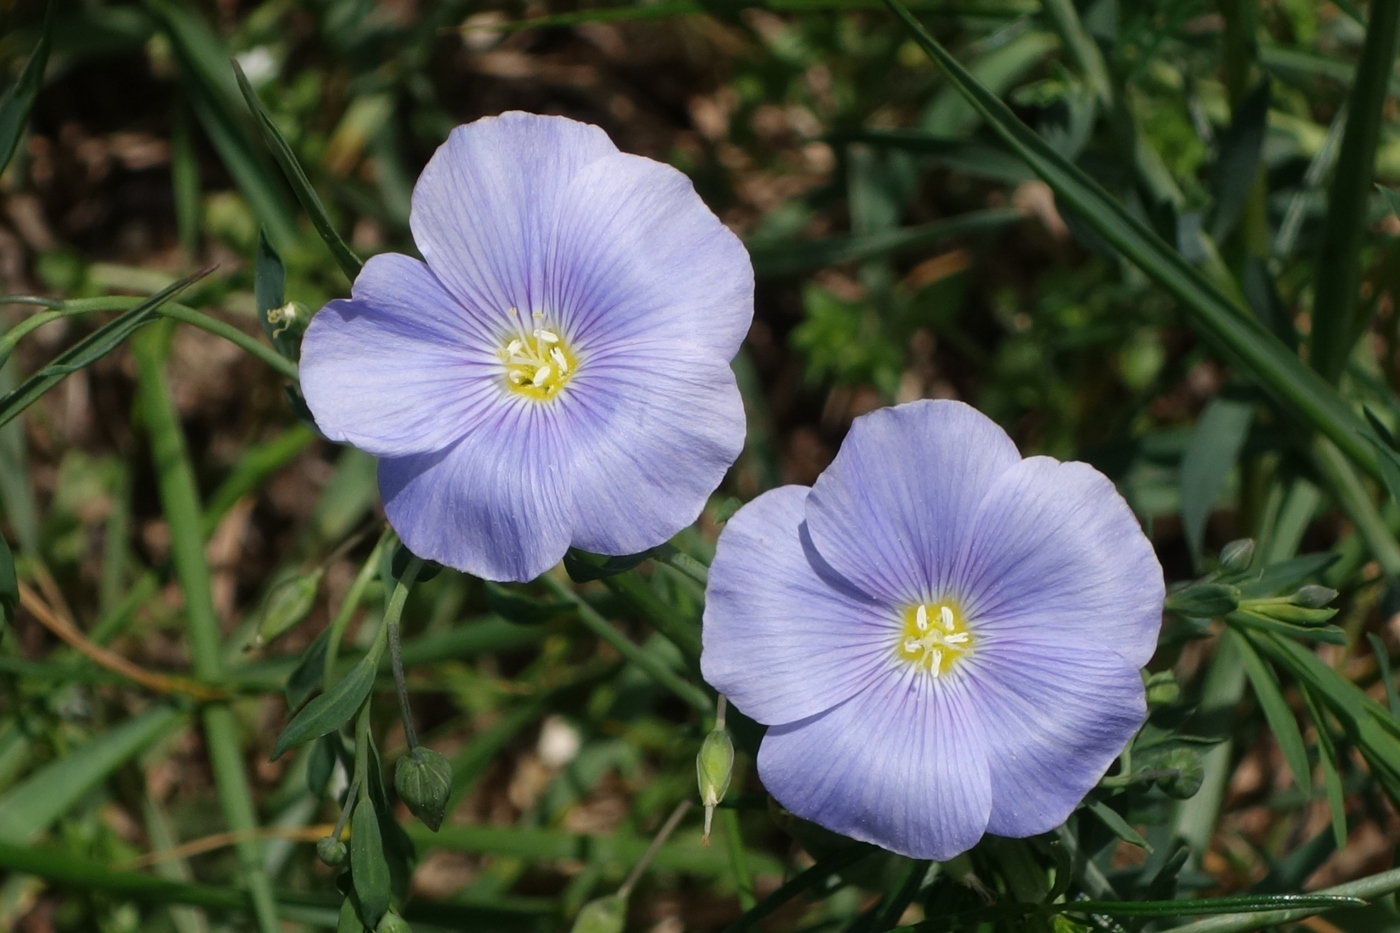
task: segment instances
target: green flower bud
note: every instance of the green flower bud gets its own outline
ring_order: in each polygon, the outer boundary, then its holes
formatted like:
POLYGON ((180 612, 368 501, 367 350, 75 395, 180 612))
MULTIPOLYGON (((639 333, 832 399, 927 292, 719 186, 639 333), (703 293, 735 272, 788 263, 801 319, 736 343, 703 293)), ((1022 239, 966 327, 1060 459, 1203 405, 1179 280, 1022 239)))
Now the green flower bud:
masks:
POLYGON ((1318 585, 1307 585, 1299 589, 1293 596, 1291 601, 1294 605, 1310 609, 1322 609, 1330 605, 1339 595, 1337 590, 1318 585))
POLYGON ((1237 587, 1226 584, 1211 583, 1195 585, 1169 596, 1166 602, 1167 609, 1180 615, 1198 618, 1211 618, 1225 615, 1237 609, 1240 599, 1240 592, 1237 587))
POLYGON ((433 750, 419 746, 397 761, 395 776, 395 786, 397 793, 413 814, 432 830, 437 831, 443 820, 452 782, 452 768, 446 758, 433 750))
POLYGON ((1237 573, 1246 570, 1252 562, 1255 546, 1253 539, 1245 538, 1230 542, 1221 549, 1219 556, 1219 566, 1222 571, 1228 573, 1237 573))
POLYGON ((705 810, 703 844, 708 845, 710 831, 714 809, 723 798, 730 784, 734 760, 733 744, 727 731, 721 726, 710 732, 706 737, 696 759, 697 778, 701 800, 705 810))
POLYGON ((627 900, 619 894, 613 894, 590 901, 581 909, 571 929, 571 933, 621 933, 625 926, 627 914, 627 900))
POLYGON ((1146 681, 1146 700, 1149 707, 1154 709, 1175 704, 1180 699, 1181 689, 1172 672, 1168 671, 1151 674, 1146 681))
POLYGON ((345 861, 347 854, 347 847, 344 842, 332 836, 328 835, 318 840, 316 848, 318 857, 324 863, 331 866, 338 866, 345 861))
POLYGON ((256 637, 256 645, 261 646, 276 638, 303 620, 314 606, 323 571, 318 569, 310 573, 301 574, 280 582, 270 592, 264 606, 256 637))
POLYGON ((384 915, 375 929, 375 933, 412 933, 411 928, 407 922, 391 908, 384 915))
POLYGON ((1204 771, 1202 757, 1194 748, 1178 747, 1168 751, 1153 761, 1154 767, 1174 773, 1158 778, 1156 784, 1167 795, 1177 799, 1187 799, 1195 795, 1203 783, 1204 771))

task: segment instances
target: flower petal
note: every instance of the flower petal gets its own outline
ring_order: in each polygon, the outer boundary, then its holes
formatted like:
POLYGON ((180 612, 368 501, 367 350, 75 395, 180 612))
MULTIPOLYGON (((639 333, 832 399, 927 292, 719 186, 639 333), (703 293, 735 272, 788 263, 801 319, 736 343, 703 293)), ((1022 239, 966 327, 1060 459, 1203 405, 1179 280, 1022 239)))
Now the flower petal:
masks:
POLYGON ((572 518, 569 512, 570 477, 556 418, 546 407, 521 398, 499 405, 457 445, 439 453, 382 460, 379 469, 379 482, 387 516, 395 531, 415 554, 492 581, 527 581, 535 578, 558 562, 568 547, 572 518))
POLYGON ((964 682, 948 679, 932 681, 921 673, 884 678, 835 709, 801 722, 771 728, 764 737, 758 755, 759 774, 770 793, 792 812, 834 831, 913 858, 945 860, 969 849, 985 832, 992 800, 985 740, 964 682))
POLYGON ((986 647, 966 663, 966 674, 973 682, 977 713, 986 737, 993 801, 988 831, 1002 836, 1025 837, 1058 827, 1103 775, 1146 719, 1145 691, 1138 669, 1103 647, 1093 650, 1057 640, 1051 632, 1041 636, 1002 641, 986 647))
POLYGON ((745 431, 744 407, 732 372, 724 362, 689 360, 675 369, 658 372, 597 359, 579 372, 568 388, 569 436, 573 459, 573 544, 586 550, 608 554, 633 554, 664 542, 696 519, 742 449, 745 431))
POLYGON ((704 204, 685 175, 668 165, 633 155, 619 153, 599 159, 581 169, 564 192, 547 263, 551 307, 584 355, 603 355, 617 348, 630 355, 644 351, 651 369, 658 371, 680 365, 676 355, 706 351, 716 360, 727 362, 735 355, 752 322, 754 281, 749 255, 741 242, 704 204))
POLYGON ((1143 667, 1155 652, 1165 592, 1161 567, 1134 514, 1107 478, 1086 464, 1035 457, 1018 463, 1003 474, 973 520, 957 577, 969 620, 974 620, 979 640, 1052 631, 1057 639, 1117 652, 1131 666, 1143 667))
POLYGON ((945 596, 965 528, 998 476, 1021 459, 1012 441, 995 423, 966 404, 952 401, 922 401, 880 410, 856 419, 832 464, 815 483, 806 509, 810 532, 818 551, 837 571, 866 592, 896 606, 945 596))
POLYGON ((313 318, 302 344, 299 382, 320 429, 332 440, 350 443, 380 457, 439 451, 462 437, 486 386, 501 365, 476 335, 473 322, 422 262, 396 253, 371 257, 355 281, 351 300, 332 301, 313 318))
POLYGON ((770 725, 796 722, 828 710, 867 687, 888 668, 899 626, 890 612, 861 594, 827 568, 804 535, 804 506, 809 490, 799 486, 786 486, 763 494, 739 510, 725 525, 710 569, 703 626, 702 673, 707 682, 726 695, 745 715, 770 725))
POLYGON ((561 194, 584 165, 618 151, 601 128, 563 118, 510 112, 455 128, 422 172, 413 192, 410 223, 415 243, 435 274, 460 301, 487 320, 507 322, 506 313, 512 307, 525 314, 545 309, 544 261, 561 194))

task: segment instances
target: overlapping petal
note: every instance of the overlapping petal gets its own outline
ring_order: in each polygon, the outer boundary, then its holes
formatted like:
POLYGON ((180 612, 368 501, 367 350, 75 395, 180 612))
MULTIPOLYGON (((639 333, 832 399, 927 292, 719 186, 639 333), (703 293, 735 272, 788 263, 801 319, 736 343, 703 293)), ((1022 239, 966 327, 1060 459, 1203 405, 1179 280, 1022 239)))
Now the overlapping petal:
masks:
POLYGON ((1146 718, 1143 684, 1138 669, 1101 646, 1091 648, 1061 640, 1050 630, 980 645, 975 659, 963 668, 982 728, 990 738, 987 744, 992 802, 988 831, 998 835, 1020 837, 1043 833, 1061 824, 1096 784, 1146 718))
POLYGON ((696 519, 742 448, 745 426, 744 406, 732 373, 724 360, 685 357, 672 368, 656 371, 626 360, 591 359, 574 379, 566 403, 573 475, 573 544, 586 550, 611 554, 635 553, 663 542, 696 519))
POLYGON ((817 549, 834 568, 866 592, 898 605, 942 595, 958 562, 960 542, 982 500, 1001 474, 1021 459, 1013 442, 995 423, 964 403, 949 401, 921 401, 873 412, 856 420, 833 462, 814 484, 807 511, 810 532, 817 549))
POLYGON ((1002 474, 969 523, 967 542, 956 574, 968 614, 976 618, 979 633, 994 636, 1051 632, 1059 639, 1115 652, 1136 668, 1146 664, 1155 649, 1165 592, 1161 568, 1134 515, 1108 479, 1088 465, 1037 457, 1020 462, 1002 474))
POLYGON ((386 254, 371 258, 355 282, 351 300, 333 301, 314 317, 303 340, 300 381, 319 428, 331 439, 350 443, 377 456, 393 456, 438 451, 456 442, 470 426, 499 364, 487 347, 474 321, 421 262, 402 255, 386 254))
POLYGON ((379 471, 380 489, 389 521, 406 545, 417 555, 497 581, 533 579, 557 563, 568 546, 572 524, 568 442, 559 429, 557 412, 522 399, 494 406, 492 414, 456 445, 442 452, 381 460, 379 471))
POLYGON ((563 118, 511 112, 456 128, 426 166, 413 191, 410 225, 416 245, 435 274, 463 304, 485 316, 503 315, 512 307, 526 314, 544 310, 549 293, 545 279, 545 260, 563 193, 584 166, 618 152, 601 128, 563 118))
POLYGON ((747 252, 740 241, 701 201, 688 178, 674 168, 638 156, 616 153, 583 166, 559 197, 559 209, 545 267, 550 296, 547 304, 590 361, 643 358, 654 373, 683 368, 687 359, 702 358, 725 363, 735 355, 752 319, 753 275, 747 252))
POLYGON ((898 635, 889 610, 861 594, 823 565, 803 532, 807 487, 787 486, 763 494, 736 513, 726 526, 711 566, 703 628, 702 674, 748 716, 766 724, 792 723, 832 708, 875 682, 889 667, 892 640, 898 635))
POLYGON ((765 786, 776 799, 794 813, 842 834, 915 858, 945 860, 971 847, 985 833, 993 799, 986 747, 993 737, 984 735, 974 709, 975 700, 964 684, 949 679, 935 682, 917 677, 887 677, 835 708, 813 718, 769 729, 760 748, 757 767, 765 786))

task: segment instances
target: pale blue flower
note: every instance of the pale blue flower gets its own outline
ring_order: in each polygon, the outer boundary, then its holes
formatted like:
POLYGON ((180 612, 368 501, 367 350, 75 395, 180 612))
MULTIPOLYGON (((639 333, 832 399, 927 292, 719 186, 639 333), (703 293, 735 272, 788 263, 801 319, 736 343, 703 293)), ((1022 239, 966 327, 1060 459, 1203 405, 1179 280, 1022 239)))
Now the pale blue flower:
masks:
POLYGON ((1105 477, 1086 464, 1020 457, 1011 439, 989 419, 962 403, 925 400, 857 418, 836 459, 811 489, 791 485, 764 494, 736 513, 722 533, 709 577, 701 666, 706 680, 767 729, 757 759, 766 789, 790 811, 840 833, 913 857, 945 860, 971 847, 985 833, 1022 838, 1060 825, 1122 750, 1147 715, 1140 670, 1155 650, 1165 590, 1161 569, 1132 512, 1105 477))
POLYGON ((571 545, 602 554, 632 554, 661 543, 694 521, 742 447, 745 424, 741 400, 729 365, 752 321, 753 272, 743 245, 704 205, 685 176, 665 164, 619 152, 600 128, 565 119, 512 112, 458 127, 432 158, 414 188, 410 228, 425 262, 393 253, 370 258, 354 285, 351 299, 330 302, 312 321, 301 349, 301 385, 321 431, 382 458, 378 477, 389 521, 413 553, 492 580, 529 580, 554 565, 571 545))

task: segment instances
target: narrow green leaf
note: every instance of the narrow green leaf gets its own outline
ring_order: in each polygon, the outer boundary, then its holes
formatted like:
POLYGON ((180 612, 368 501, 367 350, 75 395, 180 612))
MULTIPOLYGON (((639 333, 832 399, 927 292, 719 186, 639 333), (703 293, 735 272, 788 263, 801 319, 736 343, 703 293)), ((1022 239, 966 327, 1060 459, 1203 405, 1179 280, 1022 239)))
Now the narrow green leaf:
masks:
POLYGON ((336 933, 365 933, 366 929, 357 912, 354 900, 348 897, 342 903, 337 922, 336 933))
POLYGON ((1363 411, 1376 436, 1367 435, 1367 439, 1377 451, 1378 461, 1383 483, 1392 498, 1400 502, 1400 454, 1394 449, 1394 442, 1385 428, 1368 408, 1363 411))
POLYGON ((1113 91, 1106 64, 1097 43, 1084 27, 1073 0, 1042 0, 1042 5, 1053 21, 1062 38, 1083 74, 1084 79, 1095 99, 1105 108, 1111 107, 1113 103, 1113 91))
POLYGON ((27 123, 29 112, 42 84, 51 44, 50 28, 56 2, 49 2, 39 41, 31 54, 15 84, 0 99, 0 174, 5 170, 18 144, 27 123))
POLYGON ((531 625, 543 624, 572 609, 571 605, 561 602, 543 600, 523 594, 502 585, 486 582, 485 589, 487 602, 492 611, 511 622, 518 624, 531 625))
POLYGON ((863 260, 907 250, 924 248, 949 237, 995 229, 1023 220, 1025 216, 1016 209, 999 208, 972 212, 949 219, 916 226, 883 231, 862 235, 838 236, 816 241, 756 245, 749 248, 757 278, 774 278, 792 275, 833 264, 863 260))
POLYGON ((1276 675, 1249 642, 1247 638, 1236 637, 1243 658, 1246 671, 1265 716, 1296 782, 1305 795, 1311 795, 1311 770, 1303 738, 1295 717, 1284 697, 1276 675))
POLYGON ((1117 812, 1102 801, 1095 801, 1088 804, 1089 810, 1120 839, 1151 853, 1152 847, 1142 835, 1135 829, 1117 812))
POLYGON ((269 316, 269 312, 282 308, 285 303, 285 268, 281 257, 268 239, 264 228, 260 228, 255 259, 254 291, 256 307, 260 324, 269 341, 283 356, 293 360, 297 359, 297 342, 276 325, 269 316))
POLYGON ((962 137, 938 136, 916 130, 863 130, 853 132, 832 134, 829 138, 833 144, 862 143, 875 147, 896 149, 926 156, 936 162, 962 174, 992 179, 1013 185, 1032 179, 1035 175, 1019 157, 1001 147, 962 137))
POLYGON ((302 653, 299 660, 287 679, 284 692, 289 710, 297 710, 321 685, 324 678, 326 657, 329 647, 331 630, 327 628, 321 632, 302 653))
POLYGON ((194 144, 192 129, 192 117, 188 103, 182 99, 177 101, 171 136, 171 179, 177 229, 181 245, 190 257, 198 254, 200 234, 202 185, 198 159, 194 144))
POLYGON ((19 600, 18 584, 13 557, 7 541, 0 535, 0 621, 8 625, 13 623, 13 614, 19 600))
POLYGON ((0 798, 0 842, 27 846, 46 828, 65 814, 117 769, 147 747, 186 723, 186 713, 168 706, 157 706, 109 729, 41 767, 20 784, 12 788, 0 798))
POLYGON ((324 794, 338 759, 338 751, 341 745, 340 737, 335 731, 320 737, 312 746, 307 765, 307 787, 311 794, 319 800, 324 794))
POLYGON ((295 155, 266 111, 256 93, 237 62, 233 61, 232 66, 240 90, 269 148, 296 196, 346 277, 353 282, 358 275, 363 264, 338 234, 328 216, 324 205, 306 175, 295 155))
POLYGON ((1312 894, 1287 894, 1283 895, 1242 895, 1218 898, 1145 901, 1123 901, 1079 900, 1051 906, 1055 911, 1125 917, 1160 917, 1259 912, 1286 909, 1328 909, 1363 906, 1366 902, 1358 897, 1312 894))
POLYGON ((0 426, 10 421, 68 375, 91 364, 113 350, 135 332, 158 317, 156 309, 195 282, 212 272, 210 268, 174 283, 81 340, 0 400, 0 426))
POLYGON ((1367 324, 1365 307, 1359 303, 1362 246, 1367 232, 1367 212, 1389 83, 1393 75, 1400 34, 1400 0, 1373 0, 1366 37, 1347 102, 1347 122, 1329 195, 1314 283, 1314 307, 1312 315, 1310 362, 1330 382, 1336 382, 1354 345, 1367 324))
POLYGON ((1392 674, 1388 653, 1382 640, 1375 633, 1368 633, 1367 637, 1376 656, 1387 699, 1388 708, 1393 716, 1400 720, 1400 697, 1397 693, 1395 684, 1392 674))
POLYGON ((372 652, 357 663, 351 671, 328 691, 311 700, 292 720, 277 739, 271 757, 275 761, 286 751, 338 728, 351 718, 372 689, 378 666, 379 654, 372 652))
POLYGON ((1210 233, 1217 242, 1223 241, 1239 220, 1259 169, 1271 96, 1271 85, 1267 77, 1243 98, 1236 107, 1230 125, 1218 139, 1218 154, 1210 176, 1213 207, 1210 218, 1210 233))
POLYGON ((1181 466, 1180 494, 1183 519, 1187 542, 1194 561, 1199 563, 1206 524, 1215 502, 1243 447, 1254 413, 1254 406, 1249 403, 1218 396, 1207 405, 1195 427, 1181 466))
POLYGON ((360 903, 361 917, 367 927, 374 928, 388 909, 391 895, 390 870, 384 855, 382 839, 377 814, 367 796, 362 796, 355 808, 351 822, 350 864, 354 889, 360 903))
POLYGON ((839 849, 788 881, 762 900, 752 909, 746 912, 726 929, 725 933, 740 933, 753 927, 761 920, 795 897, 825 884, 830 877, 848 866, 877 852, 875 848, 862 844, 853 844, 839 849))
POLYGON ((1305 683, 1303 687, 1303 695, 1314 721, 1318 738, 1318 757, 1323 776, 1325 792, 1330 812, 1335 844, 1338 851, 1345 848, 1348 835, 1343 786, 1337 766, 1335 748, 1323 711, 1305 683))
POLYGON ((1053 150, 1040 136, 1020 121, 1003 102, 975 81, 965 68, 932 37, 900 0, 884 0, 956 89, 985 117, 993 130, 1054 190, 1058 198, 1133 263, 1179 299, 1195 325, 1238 358, 1293 414, 1331 438, 1346 454, 1373 476, 1379 474, 1374 452, 1362 438, 1366 428, 1342 398, 1271 333, 1107 193, 1085 173, 1053 150))

